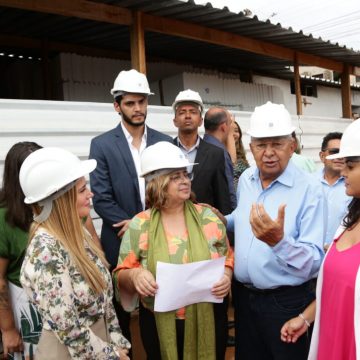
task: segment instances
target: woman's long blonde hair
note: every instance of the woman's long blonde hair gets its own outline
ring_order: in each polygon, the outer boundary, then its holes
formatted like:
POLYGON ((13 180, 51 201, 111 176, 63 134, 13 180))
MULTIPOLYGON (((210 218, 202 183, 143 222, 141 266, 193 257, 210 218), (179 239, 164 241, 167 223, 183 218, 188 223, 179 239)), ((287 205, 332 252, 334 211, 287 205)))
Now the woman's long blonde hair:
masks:
MULTIPOLYGON (((92 290, 97 293, 100 293, 106 289, 106 285, 105 280, 95 262, 91 260, 85 248, 85 241, 92 252, 98 256, 105 266, 109 266, 103 253, 94 243, 89 233, 85 231, 83 226, 82 221, 79 217, 76 204, 77 194, 76 185, 57 199, 53 200, 53 205, 51 213, 47 220, 43 222, 40 226, 43 227, 60 242, 69 253, 76 266, 92 290)), ((39 227, 38 223, 33 223, 30 230, 30 240, 34 237, 36 231, 39 227)), ((40 207, 36 204, 32 207, 36 215, 40 213, 40 207)))

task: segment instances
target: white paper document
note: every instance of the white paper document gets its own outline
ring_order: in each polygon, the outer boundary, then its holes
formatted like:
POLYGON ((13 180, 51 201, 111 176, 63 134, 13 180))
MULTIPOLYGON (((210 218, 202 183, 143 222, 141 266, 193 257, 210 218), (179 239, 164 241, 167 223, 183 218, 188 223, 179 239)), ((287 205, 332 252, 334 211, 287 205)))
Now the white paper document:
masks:
POLYGON ((158 289, 155 296, 154 311, 163 312, 175 310, 191 304, 202 302, 208 302, 221 303, 224 299, 219 299, 211 294, 211 289, 215 283, 221 279, 224 273, 225 265, 225 256, 217 259, 201 261, 185 264, 173 264, 161 262, 157 262, 156 281, 158 285, 158 289))

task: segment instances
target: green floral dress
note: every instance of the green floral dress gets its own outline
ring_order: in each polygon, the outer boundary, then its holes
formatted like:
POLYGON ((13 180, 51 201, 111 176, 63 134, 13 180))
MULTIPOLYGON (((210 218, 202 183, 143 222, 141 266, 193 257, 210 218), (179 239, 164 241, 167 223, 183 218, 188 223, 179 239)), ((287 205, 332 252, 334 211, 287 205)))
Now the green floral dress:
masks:
POLYGON ((116 351, 116 347, 130 347, 129 343, 122 335, 112 303, 113 292, 110 273, 101 261, 90 249, 85 243, 85 247, 90 258, 96 263, 108 285, 106 291, 99 295, 91 289, 77 269, 70 256, 58 240, 43 229, 39 229, 30 243, 22 266, 20 279, 24 289, 40 313, 43 320, 43 329, 53 331, 60 342, 66 345, 72 358, 77 359, 104 359, 108 360, 119 359, 116 351), (111 341, 107 343, 102 340, 91 331, 90 327, 102 317, 104 318, 111 341))

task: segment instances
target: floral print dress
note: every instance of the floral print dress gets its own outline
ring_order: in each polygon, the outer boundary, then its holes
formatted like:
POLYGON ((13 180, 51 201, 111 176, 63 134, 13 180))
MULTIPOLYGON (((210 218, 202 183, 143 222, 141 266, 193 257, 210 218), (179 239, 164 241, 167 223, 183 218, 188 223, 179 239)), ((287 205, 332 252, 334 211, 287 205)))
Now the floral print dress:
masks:
POLYGON ((129 342, 123 337, 112 303, 113 293, 110 273, 101 261, 90 249, 85 243, 85 247, 90 258, 96 263, 108 285, 106 291, 97 295, 88 285, 71 259, 69 254, 59 241, 43 229, 39 229, 30 243, 22 266, 20 280, 25 291, 40 313, 43 321, 43 328, 53 332, 60 342, 66 345, 71 357, 75 359, 104 359, 108 360, 119 359, 116 349, 120 347, 130 347, 129 342), (93 333, 90 327, 101 318, 105 319, 110 342, 105 342, 93 333))

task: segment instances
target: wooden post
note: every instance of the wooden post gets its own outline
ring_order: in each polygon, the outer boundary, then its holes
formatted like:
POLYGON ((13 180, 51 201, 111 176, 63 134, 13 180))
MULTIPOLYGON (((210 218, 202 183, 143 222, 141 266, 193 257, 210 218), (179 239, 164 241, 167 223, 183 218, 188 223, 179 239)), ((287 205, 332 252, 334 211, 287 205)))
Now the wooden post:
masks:
POLYGON ((133 12, 133 22, 131 26, 130 36, 131 46, 131 60, 132 68, 137 70, 142 73, 146 74, 146 63, 145 48, 144 29, 142 21, 142 16, 143 16, 141 12, 135 11, 137 12, 133 12))
POLYGON ((294 63, 294 81, 295 87, 296 103, 297 115, 301 115, 303 114, 302 109, 301 88, 301 83, 299 71, 299 66, 297 54, 295 52, 294 63))
POLYGON ((341 88, 342 104, 342 108, 343 118, 351 118, 352 113, 351 110, 351 95, 350 82, 349 65, 347 64, 343 64, 343 71, 341 75, 341 88))

